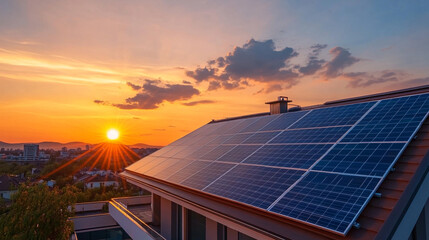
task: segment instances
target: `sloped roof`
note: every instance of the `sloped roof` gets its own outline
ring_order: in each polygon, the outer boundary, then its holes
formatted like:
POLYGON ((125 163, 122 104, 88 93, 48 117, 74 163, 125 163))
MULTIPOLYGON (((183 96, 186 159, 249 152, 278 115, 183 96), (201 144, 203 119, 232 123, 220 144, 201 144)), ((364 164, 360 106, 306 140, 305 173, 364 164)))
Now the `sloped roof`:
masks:
MULTIPOLYGON (((379 188, 380 198, 372 198, 367 206, 358 219, 360 226, 359 230, 354 228, 345 236, 334 234, 314 227, 308 226, 273 216, 268 212, 247 206, 243 206, 234 201, 230 202, 189 189, 174 184, 137 173, 127 169, 122 175, 127 178, 168 192, 176 196, 193 202, 197 204, 237 219, 277 235, 292 238, 341 239, 361 239, 388 238, 402 218, 404 213, 418 188, 419 184, 428 172, 429 168, 429 157, 428 153, 429 147, 429 119, 426 119, 414 138, 405 150, 395 165, 395 171, 391 172, 379 188), (220 207, 215 204, 224 205, 220 207)), ((323 104, 304 108, 309 109, 321 108, 356 103, 429 92, 429 85, 418 87, 348 99, 327 102, 323 104)), ((260 116, 259 115, 245 116, 246 117, 260 116)))

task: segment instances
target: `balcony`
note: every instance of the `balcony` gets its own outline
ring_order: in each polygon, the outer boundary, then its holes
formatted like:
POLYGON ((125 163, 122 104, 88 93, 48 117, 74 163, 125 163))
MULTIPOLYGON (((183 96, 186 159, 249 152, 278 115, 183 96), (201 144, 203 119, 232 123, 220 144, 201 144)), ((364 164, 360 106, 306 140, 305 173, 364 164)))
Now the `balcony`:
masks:
POLYGON ((76 216, 70 219, 74 222, 74 227, 75 233, 71 239, 100 239, 96 237, 87 237, 90 236, 99 236, 103 235, 115 236, 115 239, 124 239, 161 240, 166 240, 159 233, 159 227, 152 224, 151 196, 138 196, 134 197, 129 197, 115 198, 110 201, 106 201, 81 203, 75 205, 76 216), (87 233, 93 233, 92 235, 87 233))
POLYGON ((116 198, 112 199, 109 203, 109 213, 118 224, 134 239, 149 239, 164 240, 166 239, 159 234, 159 228, 151 224, 152 220, 151 200, 151 196, 140 196, 136 197, 132 197, 116 198))

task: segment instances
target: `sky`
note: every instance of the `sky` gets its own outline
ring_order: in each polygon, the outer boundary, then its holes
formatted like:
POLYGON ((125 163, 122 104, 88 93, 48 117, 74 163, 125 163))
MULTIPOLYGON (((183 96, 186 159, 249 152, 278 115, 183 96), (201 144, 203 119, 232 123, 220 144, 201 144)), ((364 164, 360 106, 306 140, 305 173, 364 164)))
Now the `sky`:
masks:
POLYGON ((143 143, 155 145, 165 145, 214 119, 266 112, 270 109, 264 103, 286 95, 296 104, 305 106, 333 100, 403 88, 429 84, 429 1, 145 1, 141 0, 65 1, 24 1, 0 0, 0 142, 78 141, 97 143, 106 141, 105 132, 111 128, 117 128, 121 133, 120 141, 126 144, 143 143))

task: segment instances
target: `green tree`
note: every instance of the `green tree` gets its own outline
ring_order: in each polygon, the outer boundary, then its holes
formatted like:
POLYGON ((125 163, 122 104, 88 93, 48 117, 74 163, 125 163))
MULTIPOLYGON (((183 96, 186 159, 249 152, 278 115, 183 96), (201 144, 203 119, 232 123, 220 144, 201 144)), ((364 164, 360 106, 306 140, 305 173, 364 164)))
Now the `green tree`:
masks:
POLYGON ((17 193, 13 196, 12 203, 9 211, 0 217, 0 239, 69 239, 71 233, 73 229, 72 222, 68 219, 74 214, 68 208, 68 206, 73 206, 76 200, 75 193, 76 188, 72 187, 66 187, 62 189, 55 188, 51 189, 44 184, 38 184, 33 186, 29 186, 21 185, 17 193))

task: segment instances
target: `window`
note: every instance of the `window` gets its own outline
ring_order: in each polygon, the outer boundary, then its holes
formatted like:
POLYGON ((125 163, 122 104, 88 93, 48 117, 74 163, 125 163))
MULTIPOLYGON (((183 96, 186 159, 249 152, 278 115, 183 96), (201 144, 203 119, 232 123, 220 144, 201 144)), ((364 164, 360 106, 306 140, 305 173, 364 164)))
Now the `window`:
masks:
POLYGON ((238 235, 238 240, 257 240, 249 236, 239 232, 238 235))
POLYGON ((206 221, 205 217, 197 213, 190 210, 187 210, 187 232, 188 240, 205 240, 206 238, 206 221))
POLYGON ((172 203, 172 213, 171 217, 172 223, 171 222, 172 232, 172 240, 182 240, 182 207, 179 205, 175 203, 172 203))
POLYGON ((226 226, 219 223, 217 223, 217 240, 227 240, 227 228, 226 226))

